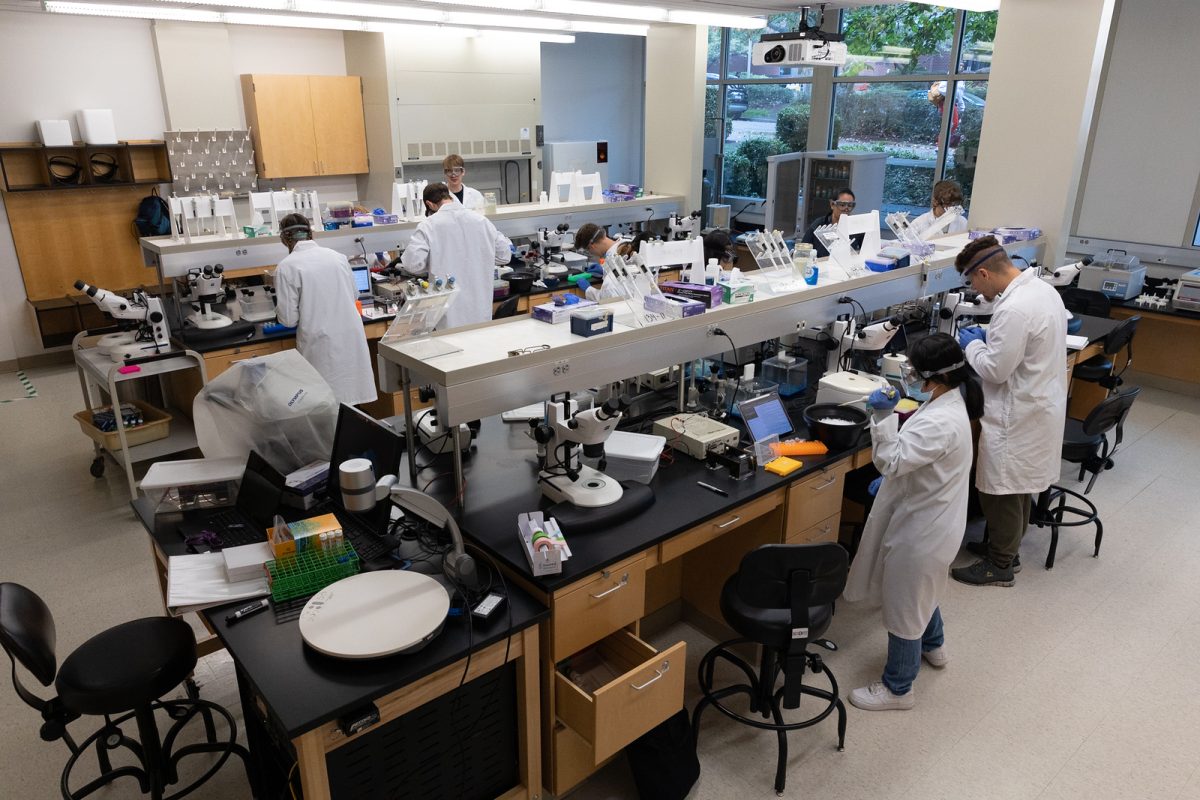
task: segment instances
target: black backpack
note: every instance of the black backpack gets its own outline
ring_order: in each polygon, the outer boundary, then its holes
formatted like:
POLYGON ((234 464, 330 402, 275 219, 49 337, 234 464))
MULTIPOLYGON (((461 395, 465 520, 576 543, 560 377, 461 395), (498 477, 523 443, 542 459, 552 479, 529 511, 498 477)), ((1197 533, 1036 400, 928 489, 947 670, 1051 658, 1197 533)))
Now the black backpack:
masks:
POLYGON ((141 199, 138 206, 137 215, 133 222, 137 236, 159 236, 171 234, 171 221, 168 203, 155 192, 141 199))

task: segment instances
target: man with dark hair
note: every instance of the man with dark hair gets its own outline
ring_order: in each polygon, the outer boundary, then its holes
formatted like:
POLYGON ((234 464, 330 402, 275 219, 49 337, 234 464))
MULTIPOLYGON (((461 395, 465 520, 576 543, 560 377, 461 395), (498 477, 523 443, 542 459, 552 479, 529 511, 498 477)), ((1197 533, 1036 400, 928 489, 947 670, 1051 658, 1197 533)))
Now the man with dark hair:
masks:
POLYGON ((423 199, 428 217, 418 225, 403 253, 401 263, 405 270, 414 274, 428 273, 433 278, 455 277, 460 294, 447 311, 441 327, 447 329, 490 321, 492 314, 493 278, 496 265, 507 265, 512 255, 510 240, 498 231, 489 219, 468 209, 455 200, 444 183, 430 183, 424 190, 423 199))
MULTIPOLYGON (((817 258, 826 258, 829 254, 827 248, 816 238, 816 229, 822 226, 837 223, 842 215, 851 213, 856 206, 856 197, 853 191, 847 186, 838 190, 834 199, 829 201, 830 209, 829 213, 815 222, 805 233, 801 241, 813 245, 815 249, 817 258)), ((864 238, 864 234, 856 234, 851 237, 851 245, 856 252, 861 248, 864 238)))
POLYGON ((300 214, 289 214, 280 221, 280 239, 290 253, 280 261, 276 269, 275 282, 278 320, 285 325, 297 328, 297 350, 330 385, 339 402, 354 405, 371 402, 377 398, 371 362, 362 320, 355 304, 358 294, 347 256, 316 244, 309 220, 300 214))
POLYGON ((1067 312, 1057 292, 1029 270, 1019 271, 993 236, 971 241, 956 257, 956 267, 966 283, 996 305, 987 331, 977 327, 964 328, 957 334, 967 362, 982 379, 985 400, 976 467, 976 484, 987 523, 988 543, 967 548, 984 557, 967 567, 950 571, 955 580, 972 585, 1012 586, 1019 564, 1018 549, 1030 517, 1031 497, 1047 489, 1060 474, 1067 391, 1066 356, 1067 312))

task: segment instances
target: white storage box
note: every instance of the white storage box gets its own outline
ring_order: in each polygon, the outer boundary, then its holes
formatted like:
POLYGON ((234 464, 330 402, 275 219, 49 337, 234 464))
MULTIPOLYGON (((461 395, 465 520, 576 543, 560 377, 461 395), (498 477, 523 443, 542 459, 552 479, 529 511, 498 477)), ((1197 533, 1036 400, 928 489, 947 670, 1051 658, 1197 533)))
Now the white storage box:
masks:
POLYGON ((112 109, 82 109, 77 112, 77 124, 81 138, 86 144, 97 145, 110 145, 118 143, 112 109))
POLYGON ((46 147, 69 147, 74 144, 71 133, 69 120, 38 120, 36 125, 41 143, 46 147))
MULTIPOLYGON (((604 442, 607 465, 603 472, 618 481, 625 480, 647 484, 653 479, 658 467, 661 454, 665 446, 666 438, 662 436, 616 431, 604 442)), ((598 469, 598 460, 584 457, 583 462, 598 469)))

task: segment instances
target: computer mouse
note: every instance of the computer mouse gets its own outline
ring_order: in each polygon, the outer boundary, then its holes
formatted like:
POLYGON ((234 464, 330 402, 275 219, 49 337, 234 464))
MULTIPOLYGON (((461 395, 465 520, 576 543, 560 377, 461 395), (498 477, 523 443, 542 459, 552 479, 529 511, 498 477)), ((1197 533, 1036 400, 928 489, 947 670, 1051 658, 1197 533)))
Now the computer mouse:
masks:
POLYGON ((365 559, 360 561, 360 572, 371 572, 389 570, 395 568, 398 563, 387 555, 371 559, 365 559))

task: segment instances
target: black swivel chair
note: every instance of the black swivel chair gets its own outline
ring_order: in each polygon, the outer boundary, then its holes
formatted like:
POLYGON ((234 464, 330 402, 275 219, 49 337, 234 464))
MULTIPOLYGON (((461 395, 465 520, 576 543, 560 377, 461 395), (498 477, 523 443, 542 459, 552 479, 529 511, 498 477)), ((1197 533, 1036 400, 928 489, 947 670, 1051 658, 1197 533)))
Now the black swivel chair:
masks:
POLYGON ((1091 491, 1099 474, 1114 466, 1112 458, 1122 440, 1122 427, 1134 401, 1140 392, 1140 387, 1112 395, 1098 404, 1083 422, 1067 418, 1062 453, 1063 460, 1080 465, 1079 481, 1082 481, 1086 473, 1091 472, 1093 476, 1082 494, 1054 484, 1039 495, 1032 511, 1031 523, 1040 528, 1049 527, 1051 531, 1051 540, 1045 566, 1049 570, 1054 566, 1059 528, 1095 524, 1094 557, 1098 557, 1103 535, 1103 527, 1096 505, 1083 496, 1091 491), (1115 436, 1111 446, 1107 434, 1115 431, 1115 436), (1081 506, 1067 505, 1069 500, 1076 502, 1081 506))
POLYGON ((493 320, 513 317, 516 313, 520 296, 513 296, 503 300, 493 313, 493 320))
MULTIPOLYGON (((190 626, 179 618, 151 617, 126 622, 92 637, 69 655, 57 669, 55 622, 48 608, 37 594, 17 583, 0 583, 0 644, 13 662, 13 683, 19 698, 42 714, 41 738, 45 741, 64 740, 71 754, 59 780, 63 800, 82 798, 122 777, 135 777, 142 793, 156 800, 173 800, 190 793, 214 775, 232 754, 242 759, 253 787, 247 751, 236 742, 236 724, 229 712, 219 705, 197 698, 166 700, 159 699, 190 676, 196 666, 195 641, 190 626), (220 756, 202 775, 181 790, 165 795, 167 788, 179 782, 178 765, 182 758, 199 753, 214 753, 220 756), (69 786, 70 773, 80 758, 94 745, 101 775, 72 792, 69 786), (68 730, 68 725, 83 715, 104 716, 104 725, 78 745, 68 730), (46 701, 26 689, 16 676, 18 662, 44 686, 54 684, 59 695, 46 701), (176 739, 187 724, 199 716, 205 732, 204 742, 176 747, 176 739), (140 766, 112 767, 111 753, 123 747, 131 752, 140 766), (153 712, 162 710, 173 720, 164 738, 160 736, 153 712), (228 739, 218 739, 212 713, 222 715, 228 727, 228 739), (138 740, 126 736, 121 726, 133 720, 137 726, 138 740)), ((189 695, 194 695, 194 685, 189 681, 189 695)))
POLYGON ((698 740, 701 714, 709 704, 741 724, 778 733, 778 753, 775 789, 781 796, 786 785, 787 731, 814 726, 836 710, 838 714, 838 751, 844 749, 846 713, 835 678, 818 653, 808 652, 810 642, 833 652, 837 646, 821 637, 831 624, 835 602, 844 588, 848 570, 848 555, 838 543, 804 545, 766 544, 744 555, 738 571, 724 584, 720 604, 725 621, 741 636, 713 647, 700 661, 698 675, 702 697, 693 714, 693 736, 698 740), (748 682, 717 689, 713 688, 715 662, 720 657, 744 672, 748 682), (802 694, 826 701, 820 712, 802 721, 785 723, 781 709, 798 709, 802 694), (762 719, 745 716, 723 705, 724 698, 739 694, 748 695, 751 713, 760 715, 762 719), (761 649, 757 675, 751 665, 730 650, 734 646, 755 644, 761 649), (803 684, 806 670, 824 673, 830 684, 829 690, 803 684), (783 687, 775 688, 782 672, 783 687))
POLYGON ((1098 291, 1082 289, 1072 286, 1061 290, 1060 295, 1065 307, 1073 313, 1108 318, 1111 310, 1111 298, 1098 291))
POLYGON ((1133 316, 1123 321, 1105 337, 1105 344, 1103 353, 1075 366, 1072 375, 1073 379, 1097 383, 1109 390, 1110 394, 1123 384, 1123 374, 1133 362, 1132 343, 1141 316, 1133 316), (1126 352, 1125 363, 1117 374, 1111 374, 1114 367, 1114 358, 1123 348, 1126 352))

